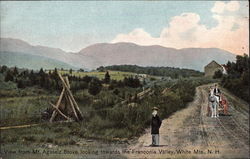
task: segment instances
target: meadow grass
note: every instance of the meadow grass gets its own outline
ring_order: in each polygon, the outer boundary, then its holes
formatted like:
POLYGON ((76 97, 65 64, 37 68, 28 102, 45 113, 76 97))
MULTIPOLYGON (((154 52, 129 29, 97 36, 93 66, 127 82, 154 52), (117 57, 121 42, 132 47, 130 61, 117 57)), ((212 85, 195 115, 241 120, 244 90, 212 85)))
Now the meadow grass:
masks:
MULTIPOLYGON (((72 74, 70 74, 70 72, 66 70, 58 70, 58 72, 64 75, 67 74, 75 76, 80 77, 88 76, 95 77, 101 80, 105 78, 105 76, 106 72, 93 71, 89 72, 84 72, 72 71, 72 74)), ((129 77, 139 75, 136 73, 131 72, 127 72, 117 71, 107 70, 109 73, 111 79, 114 80, 118 80, 116 81, 123 80, 125 77, 129 77)), ((160 79, 160 76, 147 75, 149 76, 146 78, 159 79, 160 79)))
MULTIPOLYGON (((104 79, 106 72, 100 72, 96 71, 90 72, 81 72, 73 71, 71 75, 79 77, 89 76, 93 77, 97 77, 99 79, 104 79)), ((122 80, 126 77, 134 76, 137 74, 135 73, 129 72, 113 71, 109 71, 109 76, 110 74, 111 79, 116 80, 122 80)), ((69 71, 65 71, 64 69, 64 71, 60 70, 59 72, 62 74, 70 74, 69 71)))
POLYGON ((5 143, 16 142, 52 143, 58 145, 67 145, 74 144, 79 138, 88 138, 99 139, 107 141, 114 141, 117 139, 121 139, 128 140, 136 136, 139 136, 150 123, 151 115, 151 108, 154 106, 158 106, 161 110, 159 115, 163 118, 180 109, 185 107, 186 103, 193 99, 195 87, 201 84, 210 83, 211 81, 200 79, 190 79, 186 81, 185 79, 178 81, 170 82, 152 87, 154 94, 144 99, 136 101, 131 101, 121 104, 121 101, 126 100, 132 95, 141 91, 141 88, 136 89, 126 87, 118 88, 120 93, 116 94, 111 90, 107 88, 103 88, 99 94, 95 96, 89 94, 86 89, 75 92, 74 96, 82 112, 83 112, 84 120, 80 122, 60 123, 49 123, 41 119, 41 112, 50 107, 49 102, 55 103, 58 98, 57 94, 49 95, 42 94, 34 96, 13 97, 3 98, 0 99, 1 116, 1 126, 20 125, 25 124, 40 123, 40 125, 29 128, 3 130, 1 136, 1 142, 5 143), (171 86, 176 83, 178 84, 170 91, 163 95, 161 93, 164 88, 171 86), (132 102, 136 103, 136 107, 131 107, 128 105, 132 102))
POLYGON ((1 111, 0 114, 0 119, 1 121, 0 126, 8 126, 26 124, 36 123, 41 122, 41 114, 49 105, 48 101, 55 101, 57 97, 52 95, 48 96, 35 96, 17 97, 1 98, 0 101, 0 107, 1 111))

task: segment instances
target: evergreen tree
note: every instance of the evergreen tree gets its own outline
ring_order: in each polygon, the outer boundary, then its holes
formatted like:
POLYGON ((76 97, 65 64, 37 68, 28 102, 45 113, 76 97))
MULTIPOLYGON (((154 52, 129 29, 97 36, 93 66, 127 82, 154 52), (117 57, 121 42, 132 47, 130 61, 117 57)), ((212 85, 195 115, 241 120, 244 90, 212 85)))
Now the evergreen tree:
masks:
POLYGON ((16 66, 15 66, 13 71, 13 75, 16 76, 18 75, 18 71, 16 66))
POLYGON ((221 81, 221 85, 229 90, 237 96, 238 96, 250 103, 249 92, 249 65, 250 59, 248 55, 244 54, 243 56, 236 56, 236 62, 228 62, 227 65, 227 71, 228 75, 223 77, 223 78, 221 81))
POLYGON ((10 81, 14 81, 13 73, 9 70, 8 70, 6 74, 4 82, 5 81, 6 82, 10 81))
POLYGON ((7 71, 8 67, 4 65, 1 67, 0 73, 3 73, 7 71))
POLYGON ((96 79, 98 78, 93 78, 89 84, 88 91, 91 95, 96 95, 100 92, 102 88, 102 84, 101 84, 100 80, 96 79))
POLYGON ((32 69, 29 75, 29 78, 31 86, 35 85, 36 84, 37 84, 36 78, 33 70, 32 69))
POLYGON ((46 74, 41 74, 43 75, 40 75, 39 85, 42 87, 45 87, 46 78, 46 74))
POLYGON ((25 84, 24 84, 23 80, 18 80, 17 85, 18 88, 25 88, 25 84))
POLYGON ((108 70, 105 75, 104 82, 104 83, 108 83, 106 84, 110 83, 110 76, 108 70))
POLYGON ((44 75, 45 73, 42 67, 39 72, 39 75, 44 75))

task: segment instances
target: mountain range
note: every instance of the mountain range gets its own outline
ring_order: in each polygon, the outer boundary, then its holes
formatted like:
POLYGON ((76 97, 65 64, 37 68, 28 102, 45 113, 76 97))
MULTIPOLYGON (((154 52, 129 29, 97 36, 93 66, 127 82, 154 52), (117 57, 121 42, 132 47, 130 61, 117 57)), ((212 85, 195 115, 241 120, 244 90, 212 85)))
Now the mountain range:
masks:
POLYGON ((53 67, 62 68, 75 68, 73 69, 81 68, 88 70, 94 69, 100 66, 118 65, 125 64, 129 64, 143 66, 164 66, 185 68, 203 71, 204 66, 213 60, 217 61, 219 63, 223 64, 229 61, 235 61, 235 55, 227 51, 216 48, 190 48, 180 49, 168 48, 157 45, 149 46, 142 46, 131 43, 116 43, 112 44, 108 43, 99 43, 91 45, 75 53, 70 52, 66 52, 60 49, 53 48, 42 46, 34 46, 22 40, 9 38, 0 38, 0 65, 9 65, 34 69, 42 67, 45 68, 55 68, 53 67), (46 66, 46 61, 50 64, 46 66))

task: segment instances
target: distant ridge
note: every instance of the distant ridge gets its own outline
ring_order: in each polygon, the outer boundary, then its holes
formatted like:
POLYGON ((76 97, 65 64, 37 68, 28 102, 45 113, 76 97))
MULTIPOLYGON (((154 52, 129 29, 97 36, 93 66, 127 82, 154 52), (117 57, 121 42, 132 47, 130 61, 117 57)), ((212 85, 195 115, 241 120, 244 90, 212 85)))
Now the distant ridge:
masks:
POLYGON ((204 66, 213 60, 214 60, 221 64, 226 63, 229 61, 234 61, 236 55, 224 50, 216 48, 190 48, 180 49, 168 48, 161 46, 157 45, 149 46, 140 46, 136 44, 132 43, 124 43, 126 42, 112 44, 108 43, 99 43, 91 45, 83 49, 77 53, 69 53, 57 48, 52 48, 41 46, 33 46, 24 41, 16 39, 6 38, 0 38, 0 53, 9 52, 21 53, 29 55, 35 55, 40 56, 59 61, 77 68, 84 68, 85 70, 89 70, 94 69, 100 66, 118 65, 129 64, 127 65, 150 66, 163 66, 184 68, 197 70, 202 71, 204 66))
POLYGON ((0 52, 0 57, 1 65, 5 65, 11 67, 18 66, 16 67, 22 68, 38 70, 41 68, 46 69, 62 68, 67 69, 77 69, 77 68, 64 62, 49 58, 36 55, 31 55, 22 53, 6 52, 0 52))

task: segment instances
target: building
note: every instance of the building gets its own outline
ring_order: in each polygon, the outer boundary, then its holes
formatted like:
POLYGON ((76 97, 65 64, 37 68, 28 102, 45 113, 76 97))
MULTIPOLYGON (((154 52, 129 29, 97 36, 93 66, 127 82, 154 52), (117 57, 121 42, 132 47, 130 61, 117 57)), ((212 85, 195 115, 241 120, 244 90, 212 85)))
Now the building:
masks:
POLYGON ((208 77, 213 77, 214 73, 219 70, 222 70, 220 71, 224 74, 227 74, 226 69, 223 65, 218 64, 217 62, 213 60, 214 61, 212 61, 204 67, 205 76, 208 77))

